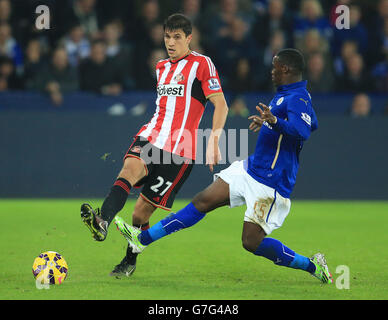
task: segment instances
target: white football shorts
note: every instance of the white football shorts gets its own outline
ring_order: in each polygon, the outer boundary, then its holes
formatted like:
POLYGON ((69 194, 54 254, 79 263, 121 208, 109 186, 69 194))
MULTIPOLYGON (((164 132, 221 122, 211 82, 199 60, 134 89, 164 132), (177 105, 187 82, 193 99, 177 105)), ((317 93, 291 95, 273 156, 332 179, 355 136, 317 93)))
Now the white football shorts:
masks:
POLYGON ((265 185, 257 181, 248 174, 244 168, 244 161, 235 161, 227 168, 214 175, 214 180, 220 178, 229 184, 230 200, 230 208, 246 205, 246 209, 244 221, 251 222, 260 225, 268 236, 276 228, 281 227, 290 210, 291 202, 289 198, 282 197, 276 190, 265 185))

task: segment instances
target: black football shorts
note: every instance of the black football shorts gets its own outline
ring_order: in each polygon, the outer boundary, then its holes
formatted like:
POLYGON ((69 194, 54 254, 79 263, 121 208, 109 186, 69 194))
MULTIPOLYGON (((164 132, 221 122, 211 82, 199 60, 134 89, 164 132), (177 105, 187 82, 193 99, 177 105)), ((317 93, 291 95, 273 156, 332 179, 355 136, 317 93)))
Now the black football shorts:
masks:
POLYGON ((143 186, 140 196, 145 200, 156 207, 170 211, 176 195, 183 184, 190 174, 193 167, 193 160, 181 157, 153 146, 148 140, 142 137, 136 136, 132 144, 128 150, 124 158, 133 157, 143 160, 146 171, 146 176, 139 181, 134 187, 139 187, 143 186))

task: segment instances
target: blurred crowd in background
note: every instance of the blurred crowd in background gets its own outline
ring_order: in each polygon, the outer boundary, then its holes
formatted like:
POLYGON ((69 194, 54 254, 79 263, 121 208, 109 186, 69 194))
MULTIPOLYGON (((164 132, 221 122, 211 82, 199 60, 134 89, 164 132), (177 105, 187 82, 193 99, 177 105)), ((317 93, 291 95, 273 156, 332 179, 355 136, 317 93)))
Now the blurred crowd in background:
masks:
POLYGON ((60 104, 63 94, 74 91, 87 91, 110 95, 119 95, 122 91, 141 90, 153 90, 155 86, 155 66, 158 61, 167 57, 164 47, 163 20, 175 11, 187 15, 193 22, 194 28, 191 49, 211 57, 219 72, 224 90, 239 94, 256 91, 273 91, 270 74, 273 55, 282 48, 295 47, 303 52, 306 62, 305 78, 311 93, 323 93, 344 92, 357 94, 359 101, 367 99, 369 94, 388 93, 388 0, 201 0, 56 0, 0 0, 0 91, 15 90, 36 90, 49 94, 54 103, 60 104), (36 6, 46 4, 50 10, 50 30, 36 30, 35 21, 39 14, 35 14, 36 6), (338 5, 348 5, 350 14, 350 29, 337 29, 334 24, 338 15, 335 10, 338 5))

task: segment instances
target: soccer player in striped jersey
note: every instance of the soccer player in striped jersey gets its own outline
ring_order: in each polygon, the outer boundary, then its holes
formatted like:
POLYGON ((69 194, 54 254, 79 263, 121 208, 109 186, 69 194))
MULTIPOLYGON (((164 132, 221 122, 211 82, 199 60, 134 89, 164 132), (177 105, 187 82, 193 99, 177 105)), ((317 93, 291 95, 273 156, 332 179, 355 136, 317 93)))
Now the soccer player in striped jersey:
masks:
MULTIPOLYGON (((190 42, 192 38, 192 25, 190 20, 182 14, 173 14, 164 22, 164 40, 168 58, 159 62, 156 67, 156 75, 157 79, 156 88, 157 93, 155 113, 150 121, 142 127, 135 137, 124 158, 123 167, 103 203, 100 209, 93 210, 91 206, 86 203, 81 206, 81 217, 84 223, 90 230, 94 239, 98 241, 105 240, 109 226, 116 215, 124 206, 132 187, 142 187, 141 193, 137 200, 132 216, 132 224, 143 230, 149 229, 149 220, 156 208, 161 208, 169 211, 180 188, 190 174, 196 155, 196 148, 197 130, 207 102, 211 101, 214 107, 212 131, 208 141, 206 153, 206 162, 211 171, 220 159, 219 139, 226 120, 228 110, 216 68, 210 58, 190 50, 190 42)), ((126 255, 110 274, 114 276, 129 276, 135 271, 137 254, 128 247, 126 255)))
POLYGON ((295 252, 276 239, 267 237, 272 231, 280 227, 290 211, 290 195, 294 187, 299 164, 299 156, 304 143, 310 136, 311 132, 317 129, 317 120, 306 85, 302 78, 304 59, 300 52, 294 49, 284 49, 273 58, 272 81, 277 87, 277 93, 268 106, 261 103, 257 107, 259 115, 249 117, 252 121, 250 129, 259 133, 254 153, 245 160, 232 163, 228 168, 215 175, 215 182, 194 197, 191 203, 184 208, 162 220, 146 231, 142 231, 126 224, 122 218, 116 217, 116 225, 136 252, 142 252, 147 245, 167 235, 196 224, 209 212, 219 207, 227 205, 231 207, 246 205, 242 237, 243 247, 254 255, 264 257, 272 261, 277 265, 306 271, 325 283, 332 283, 332 277, 328 269, 324 255, 320 253, 308 258, 295 252))

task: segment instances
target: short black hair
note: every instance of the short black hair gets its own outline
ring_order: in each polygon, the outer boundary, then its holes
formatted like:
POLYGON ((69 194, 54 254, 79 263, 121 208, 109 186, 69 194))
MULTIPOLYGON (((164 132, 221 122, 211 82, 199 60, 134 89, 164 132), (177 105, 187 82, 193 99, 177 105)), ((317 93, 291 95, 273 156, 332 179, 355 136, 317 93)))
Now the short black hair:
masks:
POLYGON ((303 56, 301 52, 296 49, 290 48, 285 48, 287 49, 280 50, 276 55, 279 59, 280 63, 281 63, 289 67, 292 73, 299 75, 303 74, 305 67, 305 61, 303 56))
POLYGON ((192 24, 189 18, 182 14, 177 13, 171 15, 165 20, 164 25, 164 31, 168 30, 171 31, 175 30, 182 29, 186 36, 186 37, 191 34, 192 34, 192 24))

